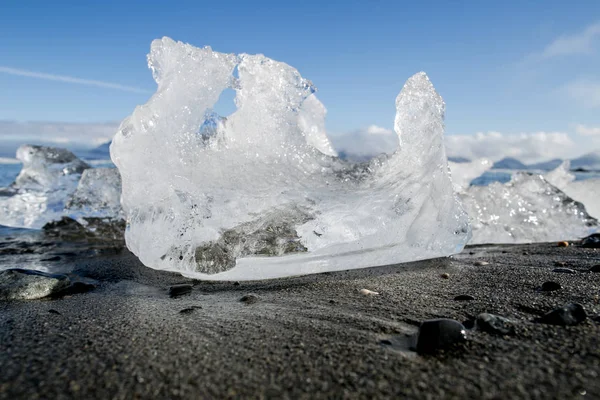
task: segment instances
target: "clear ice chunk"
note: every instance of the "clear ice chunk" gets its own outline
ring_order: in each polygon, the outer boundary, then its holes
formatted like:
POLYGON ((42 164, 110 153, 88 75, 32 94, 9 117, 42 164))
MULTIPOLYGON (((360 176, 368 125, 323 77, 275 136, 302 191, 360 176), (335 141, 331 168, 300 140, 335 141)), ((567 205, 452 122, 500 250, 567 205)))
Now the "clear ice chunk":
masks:
POLYGON ((128 248, 148 267, 177 271, 185 275, 211 280, 253 280, 391 264, 449 255, 461 251, 469 236, 468 218, 453 190, 443 143, 444 103, 424 72, 418 73, 408 80, 396 100, 395 130, 402 144, 393 155, 379 157, 367 163, 348 163, 336 157, 324 129, 325 108, 314 95, 315 87, 289 65, 258 55, 217 53, 209 47, 198 48, 165 38, 152 42, 148 62, 159 88, 146 104, 138 107, 122 123, 111 145, 111 157, 123 177, 122 203, 127 221, 125 237, 128 248), (235 89, 237 110, 228 116, 216 118, 212 109, 225 88, 235 89))
POLYGON ((463 191, 460 195, 471 220, 473 235, 470 244, 495 243, 518 243, 555 241, 580 238, 598 230, 598 221, 588 214, 584 206, 548 182, 542 175, 520 172, 513 175, 511 181, 504 184, 495 182, 487 186, 472 186, 463 191))
POLYGON ((64 214, 72 219, 79 220, 83 222, 85 218, 118 219, 122 219, 122 209, 120 204, 121 186, 121 180, 119 172, 116 168, 97 168, 84 170, 76 190, 66 203, 64 214))
POLYGON ((16 156, 22 163, 23 167, 15 181, 9 187, 0 189, 0 224, 5 226, 31 228, 41 228, 45 223, 61 218, 66 201, 75 190, 82 173, 90 167, 71 152, 65 149, 51 147, 28 145, 22 145, 17 149, 16 156))

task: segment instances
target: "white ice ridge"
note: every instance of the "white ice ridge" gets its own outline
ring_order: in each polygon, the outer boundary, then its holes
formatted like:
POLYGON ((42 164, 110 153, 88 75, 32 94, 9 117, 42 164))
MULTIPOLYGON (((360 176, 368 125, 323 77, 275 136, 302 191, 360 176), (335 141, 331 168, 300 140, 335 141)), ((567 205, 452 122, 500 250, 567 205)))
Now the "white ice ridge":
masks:
POLYGON ((156 93, 122 122, 111 146, 111 157, 123 177, 122 203, 127 220, 126 240, 128 248, 146 265, 153 268, 178 271, 185 275, 211 280, 252 280, 392 264, 448 255, 461 251, 469 236, 468 218, 453 190, 443 143, 444 103, 424 73, 418 73, 408 80, 396 100, 395 130, 400 140, 400 147, 393 155, 358 164, 345 162, 336 157, 324 129, 325 108, 314 95, 315 87, 289 65, 258 55, 217 53, 209 47, 199 48, 165 38, 152 42, 148 62, 158 86, 156 93), (237 110, 225 118, 215 116, 212 109, 226 87, 235 89, 237 110))
POLYGON ((8 187, 0 189, 0 224, 6 226, 32 228, 40 228, 46 223, 58 219, 62 216, 65 203, 70 196, 75 191, 81 175, 89 166, 67 150, 58 148, 28 145, 21 145, 17 151, 16 157, 23 163, 22 169, 15 182, 8 187))

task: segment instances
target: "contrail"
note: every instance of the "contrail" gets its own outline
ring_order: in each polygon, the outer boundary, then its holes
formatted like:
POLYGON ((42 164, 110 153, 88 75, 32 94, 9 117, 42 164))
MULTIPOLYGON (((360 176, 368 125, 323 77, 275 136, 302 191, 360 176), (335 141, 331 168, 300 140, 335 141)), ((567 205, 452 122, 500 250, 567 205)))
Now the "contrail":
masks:
POLYGON ((4 66, 0 66, 0 73, 4 73, 14 75, 34 78, 55 81, 84 85, 113 89, 137 93, 142 93, 147 94, 152 92, 150 91, 139 88, 112 83, 94 80, 82 79, 74 77, 50 74, 24 70, 12 68, 4 66))

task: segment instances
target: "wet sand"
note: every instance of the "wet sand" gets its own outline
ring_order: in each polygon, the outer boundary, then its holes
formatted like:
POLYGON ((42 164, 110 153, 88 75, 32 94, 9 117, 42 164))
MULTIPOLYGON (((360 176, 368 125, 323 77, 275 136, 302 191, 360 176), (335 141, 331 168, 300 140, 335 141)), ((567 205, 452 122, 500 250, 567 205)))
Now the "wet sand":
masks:
POLYGON ((551 244, 474 246, 455 257, 408 264, 268 281, 232 283, 205 283, 146 268, 128 252, 95 258, 62 260, 64 269, 98 282, 93 291, 54 299, 0 302, 0 399, 186 398, 453 398, 496 399, 517 398, 600 399, 600 274, 586 271, 600 262, 600 250, 571 246, 564 249, 551 244), (409 349, 407 336, 416 332, 423 319, 452 318, 469 325, 482 312, 492 313, 514 320, 516 335, 504 336, 469 329, 467 342, 434 355, 419 355, 409 349), (574 301, 584 306, 589 318, 577 326, 554 326, 533 321, 552 309, 574 301), (192 293, 171 299, 168 286, 182 283, 193 283, 192 293), (545 281, 559 282, 563 289, 546 293, 539 289, 545 281), (557 267, 574 269, 576 274, 552 272, 557 267), (474 296, 472 301, 453 300, 458 295, 474 296), (360 289, 376 291, 379 295, 362 295, 360 289), (251 294, 250 301, 241 302, 242 297, 251 294))

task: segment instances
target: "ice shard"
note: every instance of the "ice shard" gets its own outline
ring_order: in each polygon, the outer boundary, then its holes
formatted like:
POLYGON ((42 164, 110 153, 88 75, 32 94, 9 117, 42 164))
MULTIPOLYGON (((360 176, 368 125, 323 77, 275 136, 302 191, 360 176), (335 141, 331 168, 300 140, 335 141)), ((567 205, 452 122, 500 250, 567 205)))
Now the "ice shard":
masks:
POLYGON ((46 223, 61 218, 66 201, 76 189, 82 173, 90 167, 71 152, 65 149, 51 147, 28 145, 23 145, 18 148, 16 156, 23 164, 22 169, 15 181, 9 187, 0 189, 0 224, 13 227, 40 228, 46 223))
POLYGON ((470 162, 461 163, 453 162, 449 162, 449 166, 451 173, 452 181, 456 192, 460 192, 467 189, 475 178, 477 178, 490 169, 493 165, 492 161, 486 158, 481 158, 470 162))
POLYGON ((570 161, 564 161, 560 166, 544 175, 544 178, 550 183, 555 186, 575 200, 582 203, 589 214, 596 219, 600 219, 600 201, 597 200, 600 198, 600 178, 596 177, 576 181, 576 176, 570 173, 570 161))
POLYGON ((366 163, 348 163, 336 157, 324 129, 325 109, 315 96, 315 87, 289 65, 258 55, 217 53, 209 47, 199 48, 164 38, 153 42, 148 60, 158 87, 151 99, 123 121, 111 145, 111 157, 122 177, 122 205, 127 218, 126 243, 145 265, 153 268, 178 271, 185 275, 212 280, 251 280, 375 266, 449 255, 461 251, 469 236, 468 218, 453 190, 443 143, 444 102, 423 72, 409 78, 397 98, 395 126, 401 145, 393 155, 379 157, 366 163), (215 119, 213 108, 225 88, 235 89, 237 110, 230 115, 215 119))

